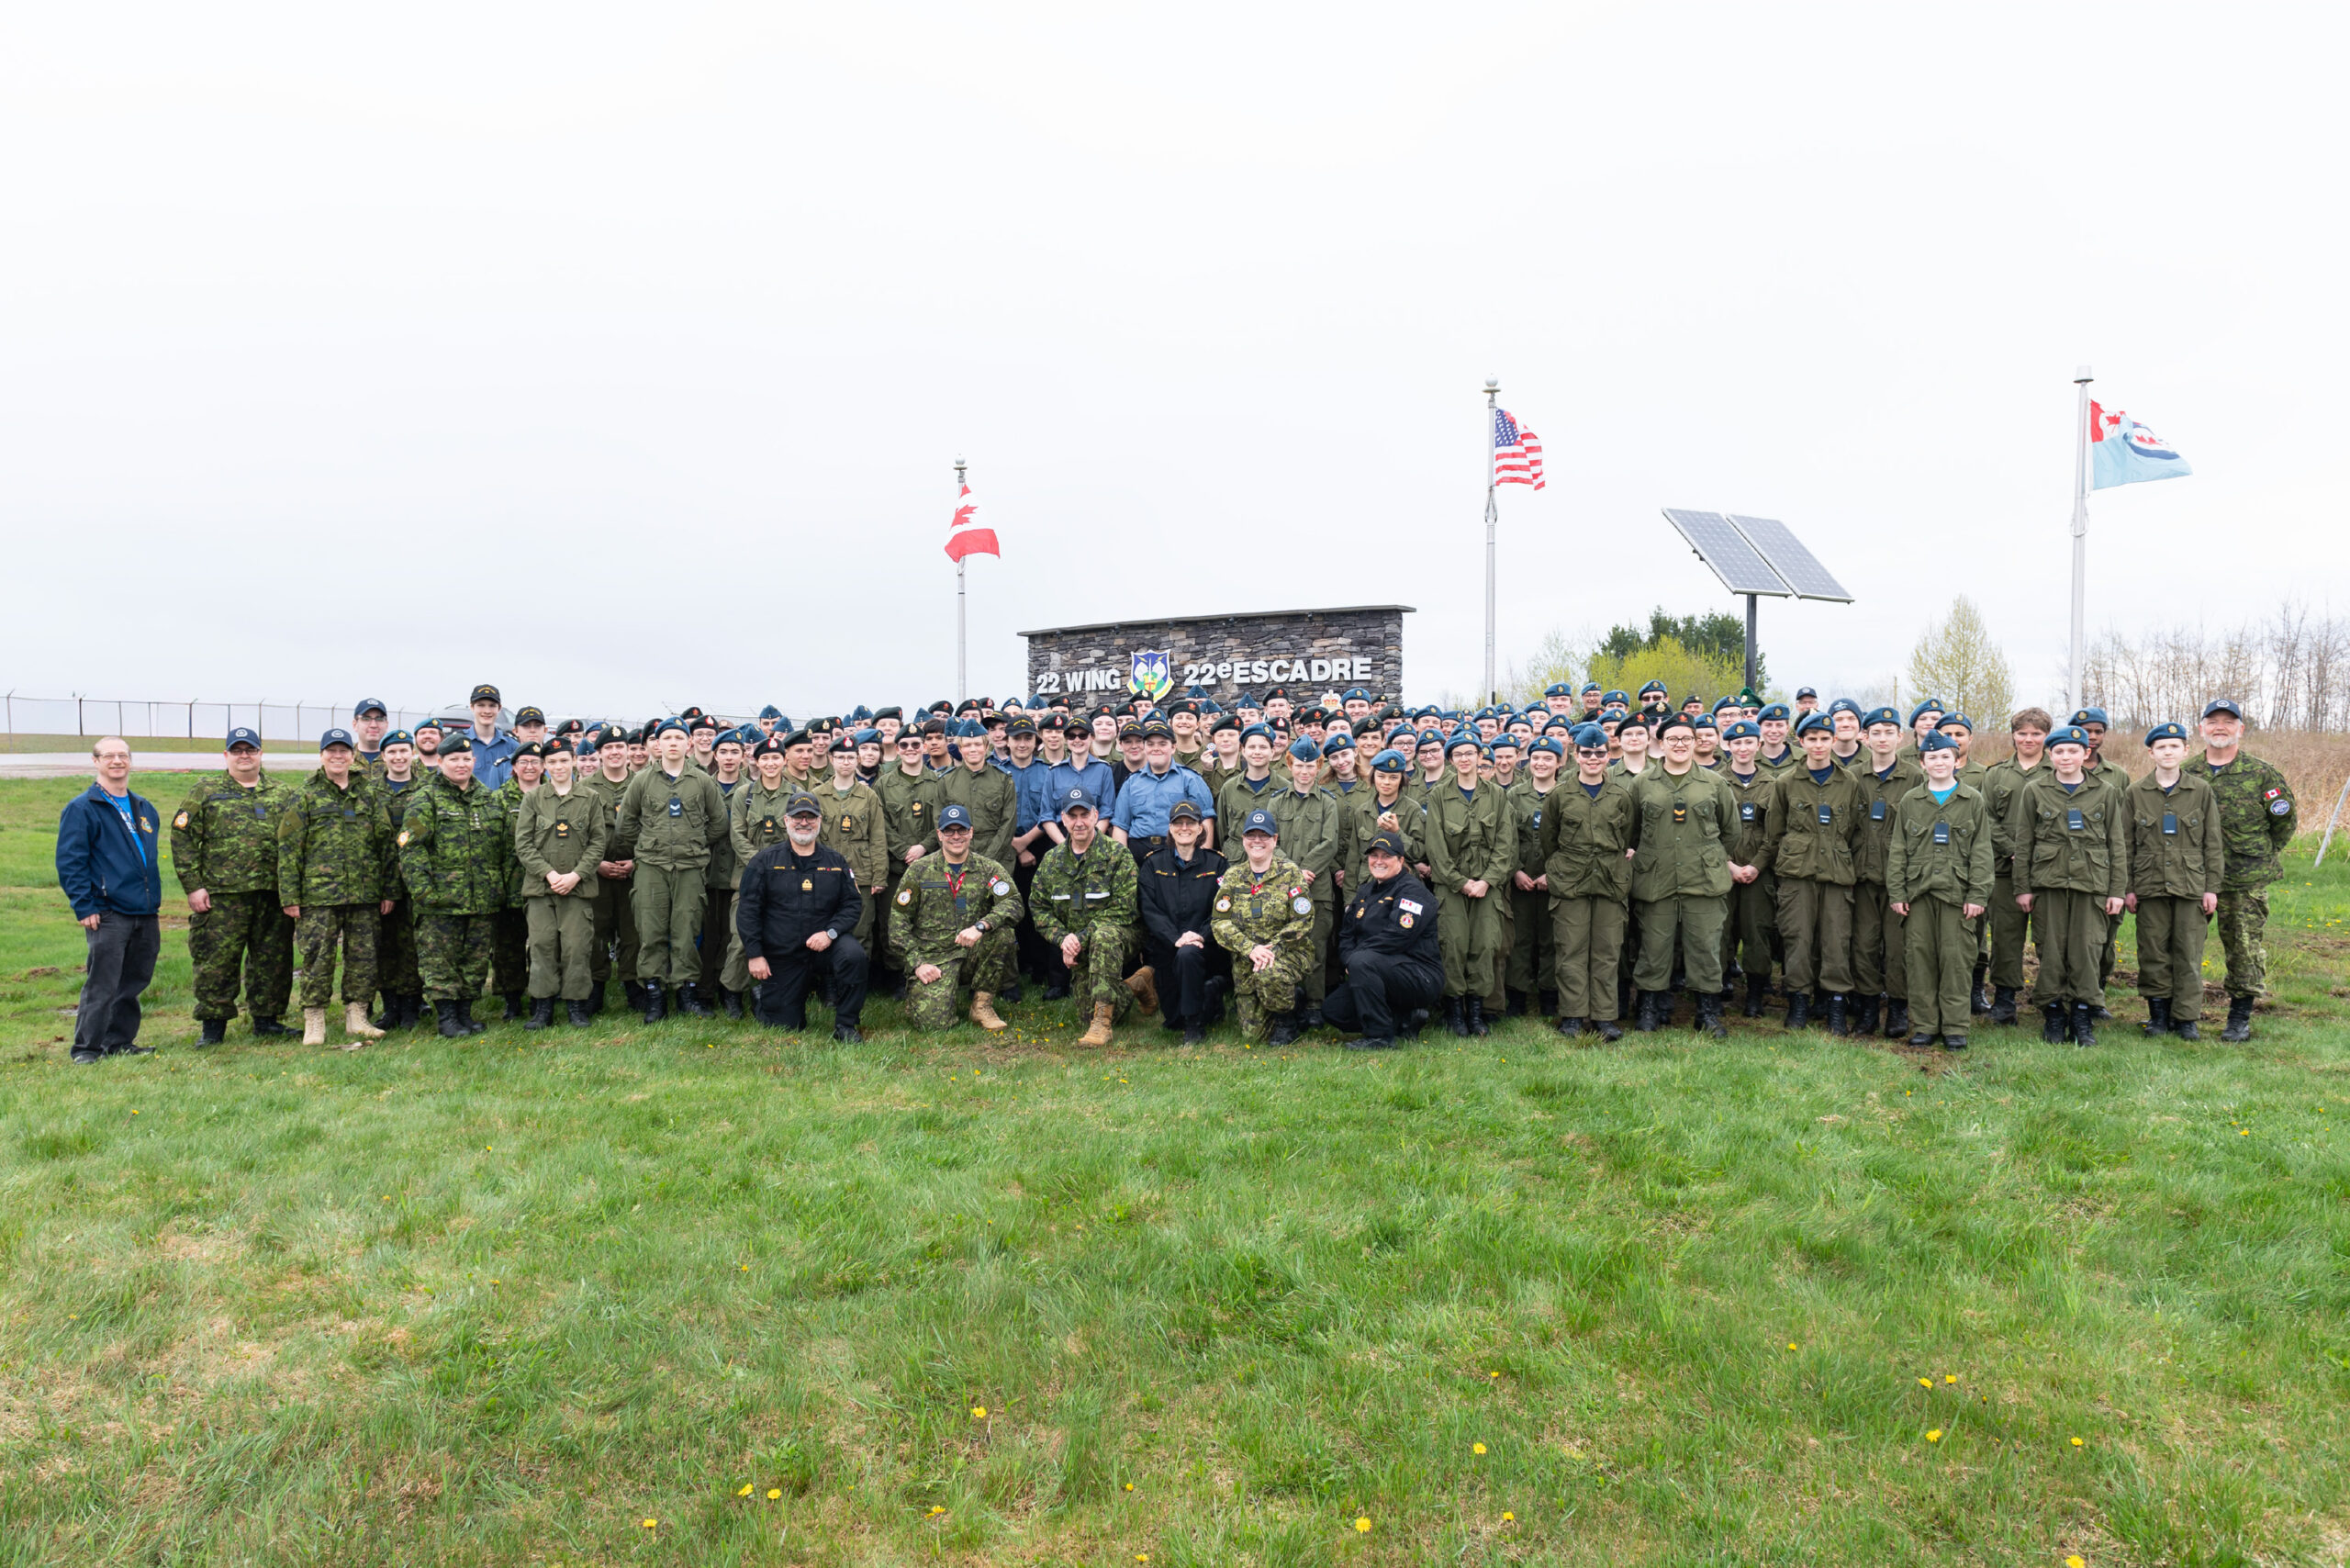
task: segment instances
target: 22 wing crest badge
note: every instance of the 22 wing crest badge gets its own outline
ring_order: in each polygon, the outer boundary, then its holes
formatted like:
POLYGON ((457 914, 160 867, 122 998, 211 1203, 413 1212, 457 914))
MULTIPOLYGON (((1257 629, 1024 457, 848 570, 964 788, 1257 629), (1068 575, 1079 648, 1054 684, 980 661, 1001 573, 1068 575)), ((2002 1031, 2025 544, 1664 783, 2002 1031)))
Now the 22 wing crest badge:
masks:
POLYGON ((1154 651, 1136 651, 1132 654, 1132 667, 1128 685, 1131 692, 1157 700, 1167 695, 1174 686, 1169 655, 1166 650, 1154 651))

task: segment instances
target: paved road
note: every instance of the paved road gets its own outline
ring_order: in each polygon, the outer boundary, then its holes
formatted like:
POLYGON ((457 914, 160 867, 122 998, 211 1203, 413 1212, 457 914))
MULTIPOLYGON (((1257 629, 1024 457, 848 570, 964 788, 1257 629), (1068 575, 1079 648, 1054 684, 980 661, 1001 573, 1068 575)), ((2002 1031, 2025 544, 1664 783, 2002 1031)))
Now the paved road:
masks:
MULTIPOLYGON (((0 754, 0 778, 46 778, 91 774, 92 759, 86 753, 28 753, 24 754, 0 754)), ((190 752, 133 751, 133 774, 217 771, 223 766, 218 755, 190 752)), ((318 767, 316 756, 300 754, 264 754, 263 766, 269 771, 309 772, 318 767)))

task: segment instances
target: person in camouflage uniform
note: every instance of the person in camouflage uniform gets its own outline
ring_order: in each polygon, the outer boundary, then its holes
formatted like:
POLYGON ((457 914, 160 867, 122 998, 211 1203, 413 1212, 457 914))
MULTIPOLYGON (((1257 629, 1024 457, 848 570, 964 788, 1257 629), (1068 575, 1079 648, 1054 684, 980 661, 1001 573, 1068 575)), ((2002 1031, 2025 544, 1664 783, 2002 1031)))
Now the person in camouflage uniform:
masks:
POLYGON ((1233 991, 1244 1038, 1282 1047, 1298 1039, 1298 987, 1313 959, 1314 906, 1302 869, 1279 852, 1279 823, 1269 810, 1251 811, 1240 823, 1241 856, 1219 880, 1210 931, 1218 945, 1233 955, 1233 991))
POLYGON ((380 917, 391 909, 386 885, 396 876, 392 827, 388 811, 372 781, 353 768, 355 747, 346 731, 329 730, 320 742, 320 767, 293 791, 295 800, 279 820, 277 884, 285 913, 297 922, 297 943, 301 961, 305 1045, 323 1046, 338 949, 342 954, 345 1049, 353 1051, 384 1033, 370 1023, 365 1009, 378 989, 377 947, 380 917))
MULTIPOLYGON (((384 891, 390 907, 379 919, 376 959, 377 985, 383 999, 383 1012, 373 1020, 377 1028, 386 1030, 417 1025, 423 1003, 421 980, 417 959, 413 905, 399 872, 396 848, 390 852, 384 891)), ((386 735, 378 767, 371 778, 386 809, 387 823, 395 844, 408 809, 431 774, 418 772, 413 737, 406 731, 393 731, 386 735)))
POLYGON ((2221 1038, 2232 1041, 2249 1040, 2255 1000, 2266 992, 2265 927, 2268 911, 2268 887, 2282 877, 2280 856, 2297 831, 2297 803, 2285 776, 2269 762, 2241 753, 2244 726, 2240 705, 2223 697, 2206 705, 2200 726, 2207 750, 2191 767, 2210 782, 2219 805, 2226 866, 2216 905, 2218 929, 2227 963, 2225 985, 2231 998, 2230 1015, 2221 1038))
POLYGON ((1008 1027, 991 1004, 1013 976, 1015 930, 1025 911, 1008 868, 971 851, 972 823, 968 807, 950 801, 937 812, 938 854, 924 857, 908 868, 892 897, 888 941, 909 977, 908 1019, 916 1028, 936 1030, 955 1025, 958 989, 968 986, 972 994, 969 1019, 992 1033, 1008 1027))
POLYGON ((1071 993, 1090 1026, 1078 1044, 1095 1047, 1112 1043, 1112 1031, 1138 1000, 1149 1010, 1158 1005, 1150 968, 1138 969, 1132 980, 1121 980, 1126 959, 1139 946, 1141 935, 1137 907, 1137 869, 1133 856, 1099 831, 1096 801, 1083 788, 1070 788, 1055 802, 1066 840, 1048 850, 1037 866, 1028 902, 1037 934, 1068 969, 1071 993))
POLYGON ((470 742, 462 734, 443 740, 439 775, 418 792, 396 837, 403 875, 417 910, 419 962, 425 993, 433 1004, 441 1035, 451 1038, 480 1033, 487 1026, 471 1017, 471 1002, 481 993, 489 971, 496 916, 516 903, 520 890, 512 816, 503 797, 474 779, 470 742))
POLYGON ((201 1025, 200 1045, 218 1044, 236 1011, 241 975, 247 1010, 255 1036, 274 1036, 286 1032, 281 1019, 292 989, 294 921, 285 915, 278 893, 277 831, 284 815, 294 808, 294 792, 270 780, 263 771, 259 735, 249 729, 231 730, 224 753, 224 773, 203 779, 184 800, 172 821, 171 844, 174 871, 188 899, 195 1016, 201 1025))
POLYGON ((2185 770, 2188 734, 2180 723, 2169 722, 2151 728, 2144 740, 2155 767, 2127 791, 2131 835, 2129 907, 2135 918, 2140 993, 2149 1006, 2144 1033, 2155 1036, 2171 1033, 2187 1041, 2198 1040, 2202 994, 2202 961, 2209 922, 2215 912, 2225 874, 2225 842, 2217 799, 2208 779, 2185 770))

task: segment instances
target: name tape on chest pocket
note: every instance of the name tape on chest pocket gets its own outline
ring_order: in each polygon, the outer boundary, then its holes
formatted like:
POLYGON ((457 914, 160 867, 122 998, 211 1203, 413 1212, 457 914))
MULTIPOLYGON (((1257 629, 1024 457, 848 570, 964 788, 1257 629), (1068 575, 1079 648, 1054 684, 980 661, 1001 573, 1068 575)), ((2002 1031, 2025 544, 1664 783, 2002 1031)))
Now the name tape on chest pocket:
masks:
POLYGON ((2161 821, 2161 832, 2166 835, 2176 835, 2177 832, 2177 819, 2174 812, 2164 812, 2161 821))
POLYGON ((681 797, 673 796, 668 799, 667 807, 667 814, 673 818, 682 818, 685 810, 681 797))
POLYGON ((1880 798, 1870 802, 1870 820, 1874 822, 1883 822, 1886 817, 1886 802, 1880 798))
POLYGON ((1675 801, 1673 808, 1672 819, 1675 825, 1685 824, 1688 819, 1688 813, 1686 802, 1675 801))
POLYGON ((1932 842, 1938 846, 1948 846, 1951 838, 1949 823, 1939 821, 1933 824, 1932 842))
POLYGON ((1817 820, 1819 825, 1832 825, 1833 818, 1833 807, 1824 801, 1817 805, 1817 820))
POLYGON ((2084 831, 2086 826, 2084 812, 2078 808, 2068 808, 2066 813, 2066 823, 2068 830, 2075 832, 2084 831))

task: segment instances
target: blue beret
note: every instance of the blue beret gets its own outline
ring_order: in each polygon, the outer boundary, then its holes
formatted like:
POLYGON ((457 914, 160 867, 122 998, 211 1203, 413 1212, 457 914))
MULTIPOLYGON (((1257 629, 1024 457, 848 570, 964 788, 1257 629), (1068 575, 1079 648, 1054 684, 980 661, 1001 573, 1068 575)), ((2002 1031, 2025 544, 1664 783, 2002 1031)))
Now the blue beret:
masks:
POLYGON ((1300 735, 1291 743, 1287 749, 1290 756, 1295 758, 1305 760, 1317 760, 1321 755, 1320 746, 1310 736, 1300 735))
POLYGON ((762 720, 780 720, 782 716, 781 711, 775 705, 771 703, 764 706, 756 716, 762 720))
POLYGON ((1341 700, 1346 701, 1360 700, 1367 701, 1372 700, 1371 695, 1366 689, 1360 687, 1348 688, 1343 694, 1341 700))
POLYGON ((1595 723, 1584 723, 1572 730, 1572 740, 1579 749, 1606 749, 1609 740, 1607 734, 1602 727, 1595 723))
POLYGON ((1733 696, 1726 696, 1717 700, 1713 705, 1711 711, 1718 714, 1724 709, 1740 706, 1737 698, 1733 696))
POLYGON ((1830 701, 1826 711, 1832 715, 1839 712, 1850 712, 1858 717, 1863 711, 1852 699, 1841 697, 1830 701))
POLYGON ((1971 733, 1975 727, 1974 721, 1964 713, 1953 711, 1946 714, 1938 723, 1937 730, 1955 726, 1965 728, 1971 733))
POLYGON ((2051 747, 2060 745, 2074 745, 2087 748, 2090 743, 2086 732, 2077 726, 2067 725, 2058 728, 2048 736, 2046 744, 2051 747))
POLYGON ((1562 759, 1566 749, 1555 737, 1546 734, 1532 742, 1527 750, 1529 757, 1536 754, 1547 754, 1562 759))
POLYGON ((2183 742, 2188 739, 2185 727, 2177 722, 2168 722, 2152 727, 2145 734, 2143 743, 2150 747, 2156 740, 2176 739, 2183 742))
POLYGON ((1342 751, 1355 750, 1355 741, 1342 730, 1329 736, 1321 748, 1323 756, 1329 756, 1342 751))
POLYGON ((1611 689, 1604 694, 1602 699, 1603 704, 1628 704, 1629 700, 1626 692, 1620 689, 1611 689))
POLYGON ((1889 706, 1881 706, 1868 711, 1862 720, 1864 730, 1880 724, 1886 724, 1899 728, 1903 727, 1898 711, 1889 706))
POLYGON ((2074 713, 2071 722, 2076 726, 2084 726, 2091 723, 2109 727, 2110 722, 2107 713, 2102 708, 2091 706, 2080 709, 2074 713))
POLYGON ((1448 757, 1460 749, 1473 748, 1483 751, 1483 744, 1472 732, 1465 729, 1456 732, 1445 744, 1445 750, 1448 757))
POLYGON ((1785 722, 1791 718, 1791 711, 1785 704, 1773 703, 1762 709, 1758 716, 1759 720, 1762 722, 1779 721, 1785 722))
POLYGON ((1600 689, 1598 683, 1594 682, 1586 682, 1581 689, 1582 694, 1587 694, 1596 692, 1600 689))
POLYGON ((1760 738, 1759 725, 1751 721, 1741 719, 1733 722, 1721 731, 1721 737, 1725 742, 1740 738, 1760 738))
POLYGON ((1241 737, 1243 743, 1251 738, 1264 738, 1269 744, 1276 742, 1276 738, 1270 727, 1260 722, 1248 726, 1242 731, 1241 737))
POLYGON ((1662 682, 1656 680, 1651 680, 1645 683, 1639 688, 1639 695, 1644 698, 1652 692, 1662 695, 1668 694, 1668 689, 1662 682))
POLYGON ((386 748, 395 745, 404 745, 414 747, 414 738, 411 733, 404 729, 397 729, 389 732, 384 736, 380 744, 386 748))
POLYGON ((1566 682, 1555 682, 1547 687, 1544 692, 1545 697, 1561 697, 1572 695, 1572 688, 1566 682))
POLYGON ((1930 711, 1940 713, 1947 711, 1945 704, 1937 699, 1928 698, 1916 704, 1910 711, 1908 724, 1914 726, 1919 717, 1930 711))
POLYGON ((1406 773, 1410 768, 1410 761, 1404 752, 1390 747, 1378 753, 1371 762, 1372 770, 1378 772, 1406 773))
POLYGON ((1270 812, 1260 809, 1249 812, 1241 826, 1243 834, 1252 832, 1261 832, 1277 837, 1279 833, 1278 822, 1270 812))
POLYGON ((1718 729, 1717 719, 1710 713, 1700 712, 1690 721, 1694 728, 1702 729, 1718 729))
POLYGON ((1815 730, 1832 734, 1832 721, 1824 713, 1816 711, 1806 715, 1796 726, 1796 734, 1799 736, 1815 730))
POLYGON ((1952 738, 1937 730, 1928 734, 1919 741, 1919 749, 1921 756, 1926 753, 1945 750, 1956 751, 1956 744, 1952 738))
POLYGON ((1443 745, 1445 737, 1442 732, 1434 728, 1428 728, 1418 732, 1416 741, 1416 748, 1432 745, 1443 745))
POLYGON ((687 733, 687 725, 681 719, 674 717, 662 719, 655 726, 654 732, 655 738, 672 730, 681 733, 687 733))
POLYGON ((855 732, 855 740, 859 746, 869 744, 879 744, 882 738, 881 734, 878 729, 870 727, 863 727, 855 732))

